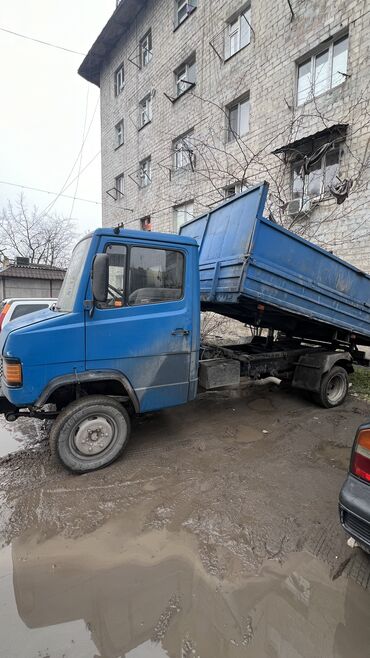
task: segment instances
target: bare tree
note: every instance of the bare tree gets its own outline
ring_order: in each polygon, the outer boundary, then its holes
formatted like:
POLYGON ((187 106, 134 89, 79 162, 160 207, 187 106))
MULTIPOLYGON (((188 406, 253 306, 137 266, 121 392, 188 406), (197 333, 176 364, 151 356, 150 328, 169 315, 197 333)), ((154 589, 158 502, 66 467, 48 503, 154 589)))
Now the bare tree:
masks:
POLYGON ((76 237, 73 221, 67 218, 56 215, 41 214, 35 205, 31 210, 22 193, 14 204, 9 201, 6 207, 0 211, 0 256, 9 258, 22 257, 29 258, 30 264, 45 264, 62 267, 67 265, 76 237))

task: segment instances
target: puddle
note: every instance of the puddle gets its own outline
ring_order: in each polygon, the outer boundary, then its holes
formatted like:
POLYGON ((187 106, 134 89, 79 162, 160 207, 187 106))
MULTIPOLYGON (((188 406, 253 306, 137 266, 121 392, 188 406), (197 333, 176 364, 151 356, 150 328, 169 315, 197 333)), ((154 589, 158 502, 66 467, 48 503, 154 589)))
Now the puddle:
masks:
POLYGON ((0 658, 236 658, 318 658, 354 658, 367 656, 370 640, 370 594, 351 581, 339 576, 334 582, 329 578, 327 565, 307 553, 293 553, 283 565, 275 561, 265 562, 260 574, 237 582, 221 581, 205 572, 200 562, 197 546, 187 532, 173 533, 166 530, 137 533, 126 519, 110 523, 82 539, 72 540, 59 536, 43 542, 36 536, 21 537, 0 552, 0 658))
POLYGON ((20 450, 27 446, 34 445, 40 438, 40 422, 33 419, 26 419, 24 418, 14 422, 7 422, 3 416, 0 416, 0 458, 20 450))

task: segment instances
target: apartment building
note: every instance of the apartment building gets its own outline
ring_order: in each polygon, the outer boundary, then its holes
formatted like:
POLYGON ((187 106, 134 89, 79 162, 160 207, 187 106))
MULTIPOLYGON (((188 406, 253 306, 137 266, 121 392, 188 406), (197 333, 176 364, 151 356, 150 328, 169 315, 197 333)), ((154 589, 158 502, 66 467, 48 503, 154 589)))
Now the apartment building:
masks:
POLYGON ((267 211, 270 217, 370 272, 370 9, 366 0, 227 0, 121 0, 78 70, 83 77, 101 88, 102 185, 103 225, 123 225, 131 228, 176 232, 183 223, 257 182, 268 180, 270 187, 267 211))

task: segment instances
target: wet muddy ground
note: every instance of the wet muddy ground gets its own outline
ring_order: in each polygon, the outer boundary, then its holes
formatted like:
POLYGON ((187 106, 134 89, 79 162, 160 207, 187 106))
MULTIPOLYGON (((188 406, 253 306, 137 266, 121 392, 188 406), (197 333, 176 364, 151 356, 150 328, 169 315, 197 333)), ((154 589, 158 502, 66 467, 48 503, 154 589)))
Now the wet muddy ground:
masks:
POLYGON ((0 443, 3 454, 10 449, 11 454, 0 459, 0 658, 180 658, 230 658, 242 656, 257 658, 362 658, 370 654, 370 558, 359 549, 349 549, 338 521, 337 505, 339 489, 345 477, 354 431, 369 415, 369 405, 352 397, 340 409, 324 410, 271 383, 228 392, 206 393, 191 405, 146 416, 136 422, 131 443, 123 458, 104 471, 77 477, 66 472, 49 456, 46 425, 36 421, 19 421, 13 425, 0 424, 0 443))

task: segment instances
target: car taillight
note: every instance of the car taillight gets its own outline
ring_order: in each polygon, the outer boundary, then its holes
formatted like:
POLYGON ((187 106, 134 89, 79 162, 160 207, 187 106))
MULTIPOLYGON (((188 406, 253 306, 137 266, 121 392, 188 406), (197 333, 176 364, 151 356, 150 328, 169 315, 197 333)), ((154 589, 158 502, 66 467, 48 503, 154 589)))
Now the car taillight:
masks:
POLYGON ((5 304, 5 305, 0 314, 0 332, 1 330, 3 321, 10 307, 10 304, 5 304))
POLYGON ((351 472, 356 476, 366 481, 370 482, 370 428, 363 428, 365 429, 360 429, 354 445, 351 462, 351 472))

